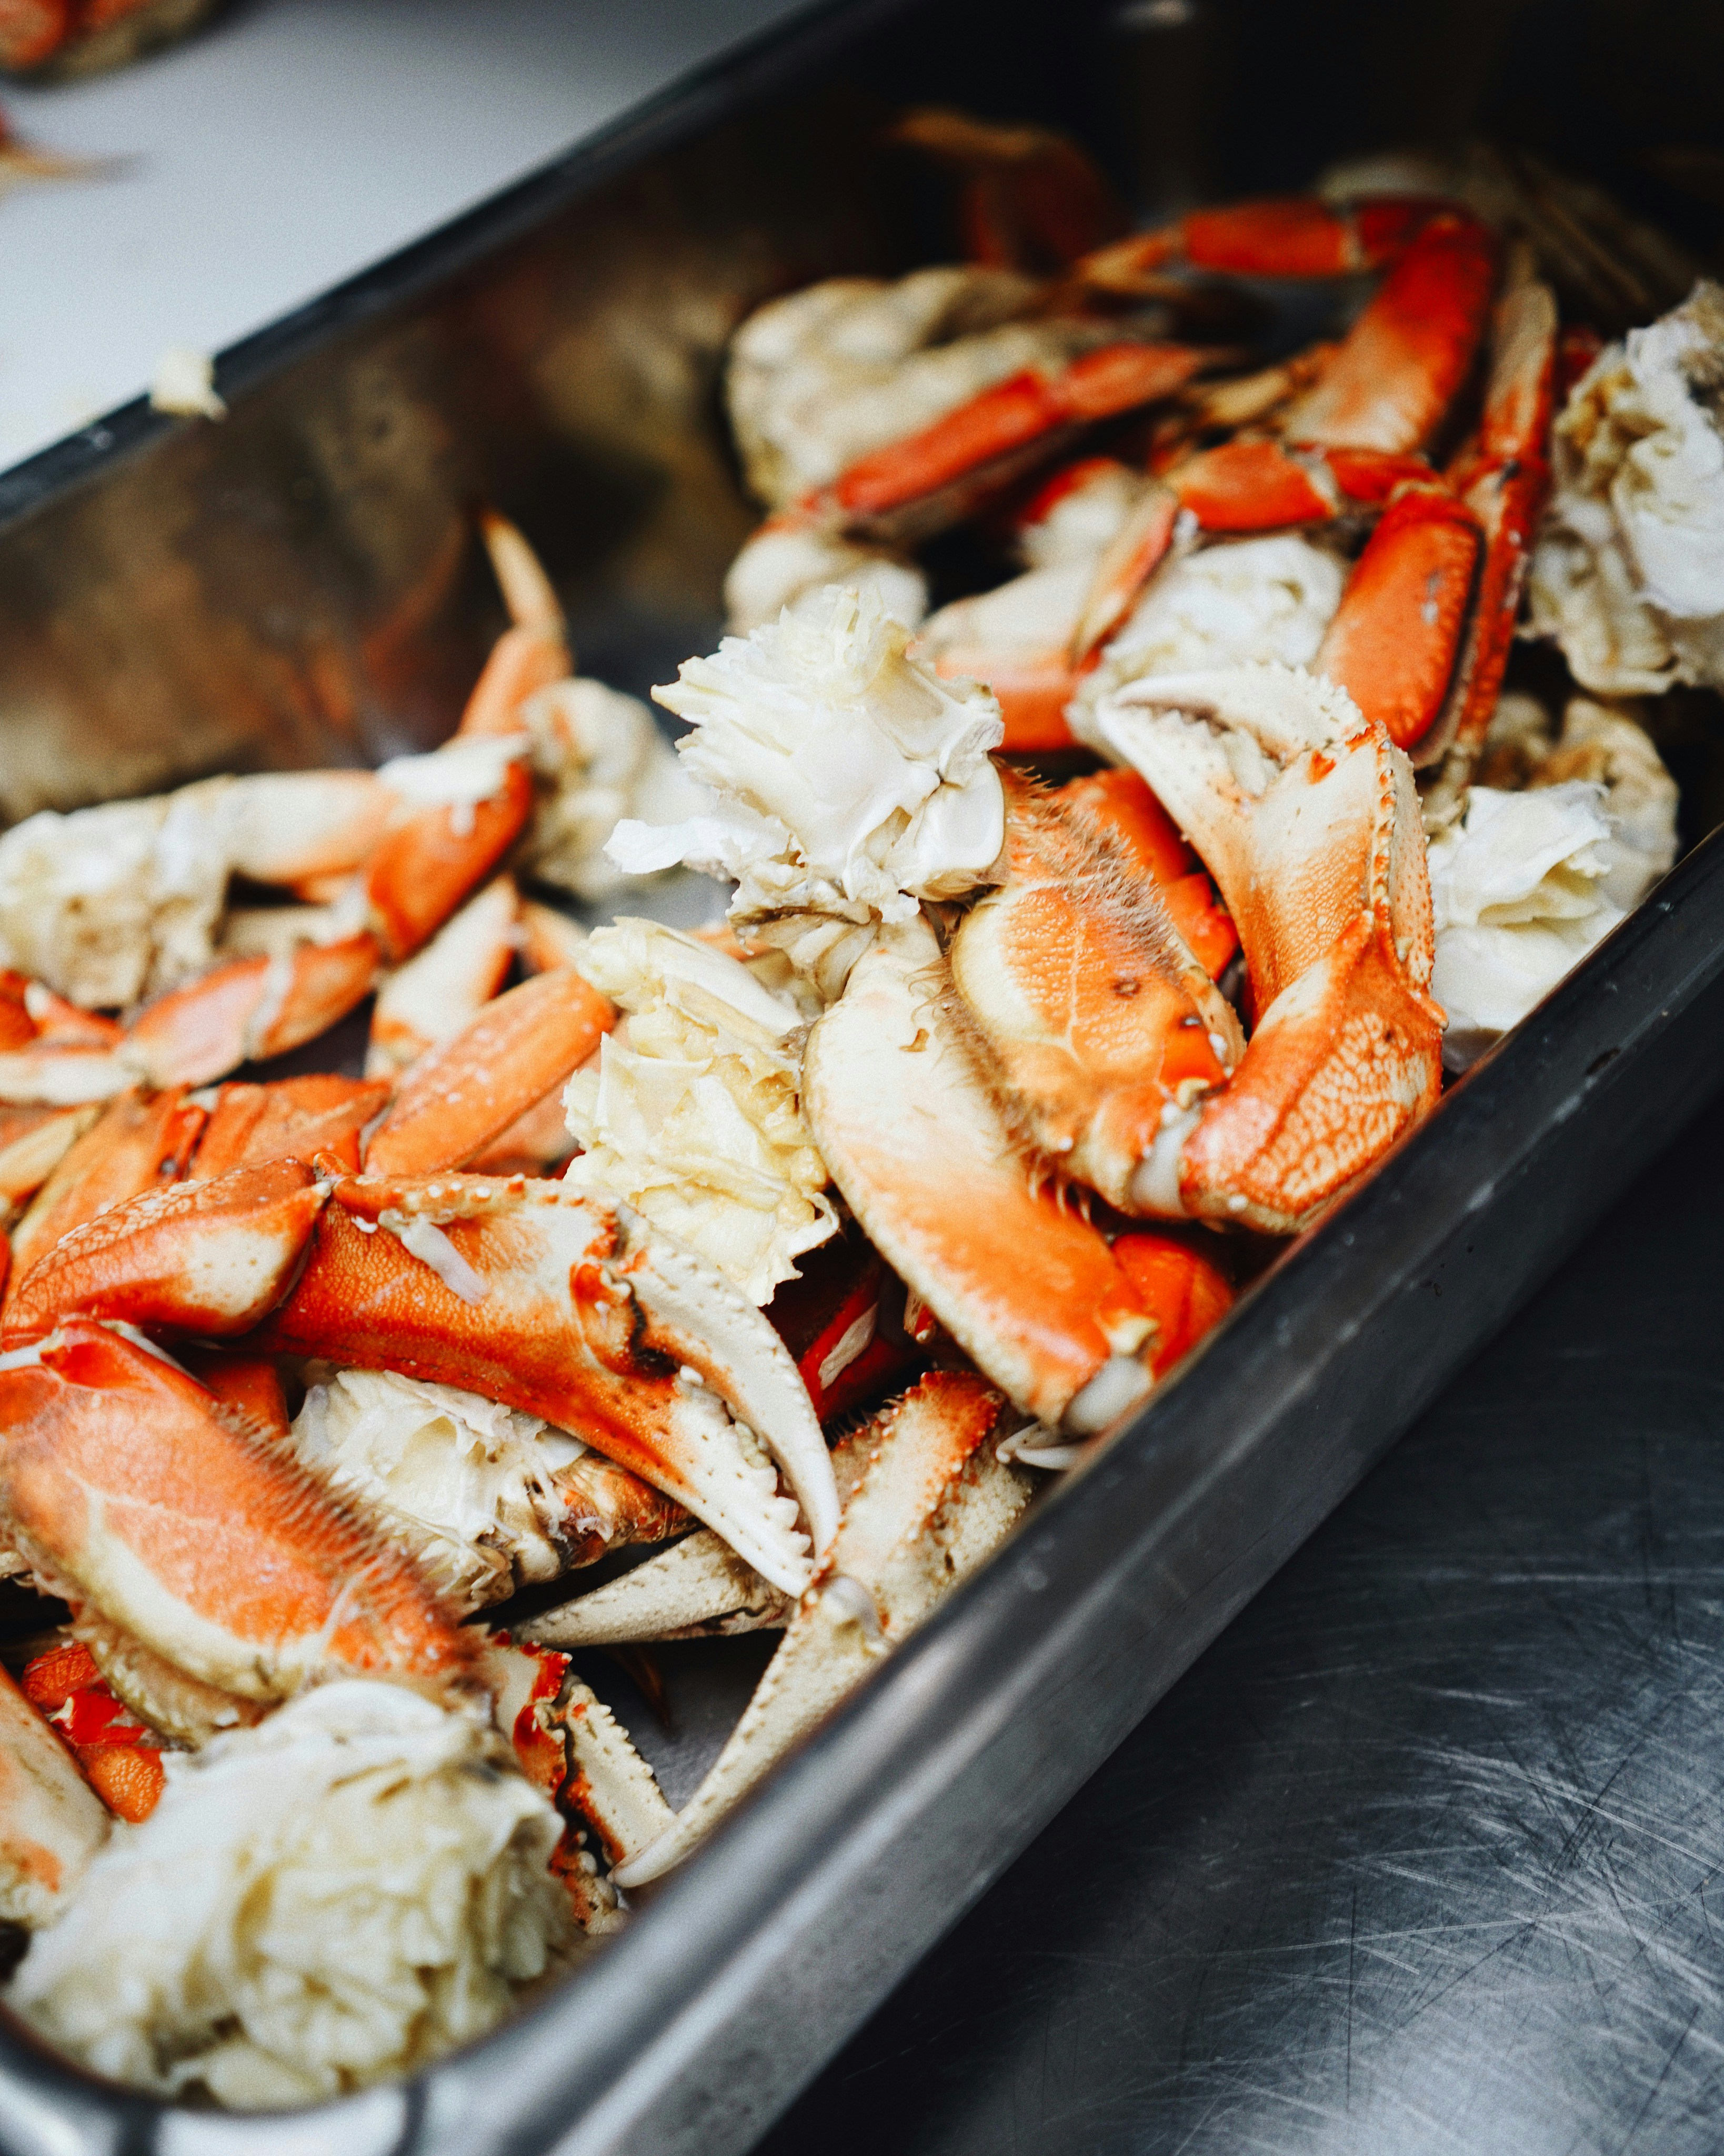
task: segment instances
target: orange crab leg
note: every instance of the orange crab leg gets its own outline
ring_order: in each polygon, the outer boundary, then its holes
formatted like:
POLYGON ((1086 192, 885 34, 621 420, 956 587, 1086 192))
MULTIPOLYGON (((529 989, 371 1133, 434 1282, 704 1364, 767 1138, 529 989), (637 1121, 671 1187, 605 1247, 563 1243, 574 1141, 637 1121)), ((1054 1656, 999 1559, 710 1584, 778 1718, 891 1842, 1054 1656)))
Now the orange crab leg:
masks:
POLYGON ((285 960, 259 957, 225 964, 147 1005, 126 1035, 121 1059, 150 1084, 199 1086, 223 1076, 244 1061, 273 1056, 316 1037, 361 1002, 374 984, 379 963, 378 943, 367 933, 328 944, 303 946, 285 960))
POLYGON ((120 1320, 146 1328, 162 1325, 212 1337, 248 1332, 276 1306, 295 1275, 331 1187, 300 1162, 280 1158, 264 1166, 239 1168, 211 1181, 188 1181, 142 1192, 68 1232, 20 1278, 6 1307, 3 1342, 8 1349, 44 1335, 68 1315, 120 1320))
POLYGON ((1477 520, 1464 505, 1439 486, 1406 489, 1391 503, 1362 552, 1312 668, 1348 690, 1367 718, 1381 721, 1398 747, 1410 748, 1423 737, 1441 714, 1455 675, 1477 581, 1484 538, 1477 520))
POLYGON ((1212 978, 1218 979, 1239 947, 1237 931, 1195 856, 1141 775, 1128 768, 1113 768, 1081 777, 1057 789, 1057 797, 1109 829, 1124 845, 1133 865, 1158 886, 1157 896, 1179 936, 1212 978))
POLYGON ((404 1558, 360 1527, 286 1452, 236 1431, 208 1391, 166 1361, 100 1325, 74 1319, 28 1359, 0 1371, 0 1510, 20 1549, 36 1568, 187 1673, 246 1698, 279 1698, 326 1671, 444 1681, 459 1679, 470 1664, 474 1647, 404 1558))
POLYGON ((424 1055, 410 1071, 367 1149, 366 1165, 370 1173, 396 1176, 428 1173, 467 1163, 586 1061, 618 1019, 612 1004, 571 967, 535 976, 489 1003, 460 1033, 424 1055))
POLYGON ((91 1105, 70 1108, 18 1107, 0 1110, 0 1218, 9 1217, 11 1211, 31 1198, 101 1111, 91 1105))
POLYGON ((464 808, 439 803, 410 814, 388 832, 373 852, 367 870, 366 896, 385 955, 395 963, 413 952, 497 865, 526 824, 534 800, 531 778, 520 760, 509 764, 496 793, 464 808))
POLYGON ((1085 282, 1102 290, 1131 293, 1142 276, 1182 259, 1192 266, 1221 274, 1310 279, 1345 275, 1377 268, 1402 249, 1443 206, 1435 201, 1407 198, 1367 198, 1337 208, 1310 197, 1265 199, 1191 212, 1174 224, 1129 238, 1090 254, 1077 267, 1085 282))
POLYGON ((1152 1379, 1137 1354, 1153 1324, 1098 1229, 1034 1183, 964 1029, 935 988, 940 957, 931 932, 913 922, 874 945, 857 964, 840 998, 813 1027, 805 1059, 803 1101, 822 1154, 869 1239, 981 1368, 1028 1414, 1081 1433, 1105 1427, 1143 1398, 1152 1379))
POLYGON ((1144 584, 1165 557, 1172 543, 1182 502, 1175 490, 1153 483, 1102 555, 1071 639, 1070 655, 1075 667, 1111 636, 1133 606, 1144 584))
POLYGON ((1497 260, 1496 242, 1487 228, 1467 216, 1446 211, 1429 219, 1402 255, 1312 385, 1286 414, 1281 430, 1288 440, 1403 454, 1419 449, 1432 437, 1467 377, 1488 321, 1497 260))
POLYGON ((207 1111, 176 1087, 146 1097, 134 1091, 113 1100, 88 1131, 69 1149, 13 1234, 8 1302, 30 1267, 67 1232, 114 1204, 183 1176, 207 1120, 207 1111))
POLYGON ((49 1650, 25 1665, 19 1687, 38 1712, 46 1717, 77 1759, 88 1781, 115 1815, 134 1825, 151 1815, 166 1784, 160 1749, 105 1681, 88 1648, 76 1640, 49 1650))
POLYGON ((315 1074, 262 1084, 233 1081, 219 1088, 192 1160, 190 1173, 203 1179, 287 1157, 306 1162, 320 1153, 334 1158, 351 1172, 358 1168, 360 1132, 380 1113, 391 1094, 387 1081, 352 1080, 333 1075, 315 1074))
POLYGON ((1029 369, 981 393, 921 431, 859 459, 824 491, 807 498, 803 513, 831 513, 844 524, 862 524, 943 492, 1034 449, 1052 449, 1067 430, 1125 413, 1174 393, 1208 362, 1210 356, 1197 347, 1121 342, 1084 355, 1051 377, 1029 369))
POLYGON ((224 1407, 233 1411, 250 1434, 273 1442, 286 1439, 291 1430, 282 1376, 275 1363, 266 1358, 227 1351, 183 1346, 176 1349, 177 1359, 224 1407))
POLYGON ((1113 1245, 1114 1256, 1157 1325, 1150 1366, 1159 1379, 1229 1313, 1235 1299, 1232 1286, 1217 1267, 1186 1243, 1171 1235, 1133 1231, 1117 1237, 1113 1245))

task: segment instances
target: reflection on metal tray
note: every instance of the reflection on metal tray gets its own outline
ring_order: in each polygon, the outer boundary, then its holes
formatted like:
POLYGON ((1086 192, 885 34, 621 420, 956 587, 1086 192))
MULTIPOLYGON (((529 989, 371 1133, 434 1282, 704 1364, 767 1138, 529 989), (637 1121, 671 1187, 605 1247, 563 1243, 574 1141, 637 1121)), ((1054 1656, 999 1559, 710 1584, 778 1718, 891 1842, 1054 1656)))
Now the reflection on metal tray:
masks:
MULTIPOLYGON (((1020 8, 1009 26, 973 0, 859 0, 749 50, 427 241, 223 357, 226 424, 180 425, 133 406, 0 479, 0 815, 146 788, 212 768, 367 761, 445 733, 501 619, 469 533, 475 500, 495 501, 541 548, 567 600, 582 669, 638 692, 715 637, 721 572, 751 521, 721 423, 718 372, 729 331, 760 298, 835 270, 895 270, 951 253, 944 202, 880 139, 883 117, 911 99, 1066 125, 1099 146, 1147 208, 1195 193, 1296 186, 1330 157, 1495 126, 1681 223, 1666 145, 1705 162, 1721 100, 1717 27, 1679 10, 1551 26, 1537 4, 1499 9, 1488 38, 1458 4, 1408 16, 1350 0, 1020 8)), ((1724 1001, 1724 848, 1711 839, 1330 1221, 1290 1250, 1178 1379, 907 1646, 583 1972, 477 2046, 417 2079, 295 2120, 198 2115, 105 2087, 0 2030, 0 2146, 23 2156, 124 2148, 189 2156, 340 2147, 345 2154, 742 2150, 945 1926, 967 1907, 1705 1096, 1724 1001)), ((762 1651, 747 1639, 667 1655, 673 1728, 664 1733, 613 1667, 593 1666, 680 1797, 716 1747, 762 1651)), ((1707 705, 1686 698, 1660 714, 1693 840, 1724 814, 1724 764, 1707 705)))

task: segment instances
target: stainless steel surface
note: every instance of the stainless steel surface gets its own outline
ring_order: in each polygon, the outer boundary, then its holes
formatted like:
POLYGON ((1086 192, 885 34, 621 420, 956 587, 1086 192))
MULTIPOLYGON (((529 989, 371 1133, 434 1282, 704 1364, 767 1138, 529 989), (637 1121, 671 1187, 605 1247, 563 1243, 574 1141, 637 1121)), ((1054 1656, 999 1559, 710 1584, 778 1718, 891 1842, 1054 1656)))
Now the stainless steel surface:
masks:
POLYGON ((1724 2076, 1724 1938, 1717 1902, 1724 1849, 1724 1467, 1717 1409, 1724 1373, 1716 1246, 1724 1204, 1724 1122, 1716 1097, 1547 1286, 1255 1599, 772 2132, 757 2156, 890 2149, 901 2156, 1704 2156, 1718 2147, 1724 2076))
MULTIPOLYGON (((368 757, 445 727, 499 620, 466 522, 475 495, 519 516, 560 578, 587 668, 638 688, 711 638, 719 573, 747 519, 718 420, 716 368, 728 328, 762 294, 835 269, 901 264, 941 251, 942 204, 879 144, 879 121, 895 101, 941 96, 1120 138, 1118 44, 1089 10, 1026 11, 1009 38, 981 6, 866 0, 777 41, 228 357, 219 377, 235 408, 222 429, 168 425, 133 408, 0 484, 0 783, 7 811, 132 788, 218 763, 368 757)), ((299 2120, 212 2118, 104 2091, 8 2031, 0 2045, 0 2144, 24 2156, 99 2149, 460 2152, 740 2151, 1011 1859, 1634 1176, 1711 1081, 1724 995, 1724 848, 1712 840, 1323 1229, 1294 1248, 1181 1378, 916 1640, 581 1976, 476 2048, 416 2081, 299 2120)), ((1368 10, 1229 10, 1203 72, 1225 185, 1294 182, 1326 156, 1373 140, 1404 48, 1368 10)), ((1461 117, 1534 80, 1512 44, 1470 53, 1461 117)), ((1408 77, 1395 135, 1455 121, 1452 76, 1408 77)), ((1690 712, 1682 754, 1703 829, 1716 797, 1716 747, 1690 712)), ((1633 146, 1627 124, 1572 151, 1583 164, 1633 146)), ((1499 27, 1536 29, 1532 8, 1499 27)))

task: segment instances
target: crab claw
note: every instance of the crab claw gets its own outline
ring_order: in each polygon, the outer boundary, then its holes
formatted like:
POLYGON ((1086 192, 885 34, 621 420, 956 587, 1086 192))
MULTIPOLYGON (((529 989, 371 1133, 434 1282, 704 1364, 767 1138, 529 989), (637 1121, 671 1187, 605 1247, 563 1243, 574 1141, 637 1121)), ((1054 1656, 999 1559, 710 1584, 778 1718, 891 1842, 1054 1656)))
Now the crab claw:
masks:
POLYGON ((1434 956, 1431 906, 1419 803, 1408 761, 1379 723, 1367 722, 1345 692, 1297 670, 1265 665, 1132 682, 1110 700, 1100 724, 1107 743, 1140 772, 1190 839, 1219 886, 1240 935, 1258 1026, 1229 1082, 1167 1132, 1178 1155, 1178 1199, 1169 1203, 1165 1175, 1144 1189, 1147 1209, 1242 1219, 1275 1233, 1297 1232, 1436 1102, 1444 1013, 1426 992, 1434 956))
POLYGON ((1105 1428, 1149 1390, 1152 1373, 1139 1355, 1154 1325, 1099 1230, 1038 1188, 967 1037, 967 1026, 942 993, 944 968, 932 932, 920 918, 882 934, 854 968, 842 997, 813 1028, 804 1060, 803 1104, 822 1156, 870 1240, 983 1369, 1028 1414, 1082 1435, 1105 1428))
POLYGON ((304 1275, 265 1327, 266 1344, 473 1389, 572 1432, 686 1507, 786 1592, 799 1592, 809 1575, 807 1539, 794 1530, 795 1506, 776 1494, 776 1478, 745 1432, 753 1432, 780 1462, 818 1550, 835 1530, 838 1507, 829 1456, 796 1365, 768 1322, 714 1265, 654 1230, 628 1207, 576 1197, 558 1187, 452 1174, 430 1179, 343 1178, 318 1223, 304 1275))
POLYGON ((203 1388, 163 1358, 99 1323, 74 1319, 37 1348, 17 1351, 0 1370, 0 1518, 38 1574, 202 1681, 247 1698, 281 1699, 319 1675, 367 1674, 445 1683, 464 1676, 473 1646, 404 1558, 359 1527, 282 1448, 250 1437, 203 1388))
POLYGON ((873 1425, 871 1455, 822 1567, 789 1622, 783 1640, 728 1743, 693 1798, 666 1832, 614 1871, 616 1883, 627 1889, 658 1877, 681 1860, 771 1768, 839 1702, 875 1663, 915 1629, 979 1557, 1003 1540, 1028 1501, 1031 1483, 1024 1471, 1000 1463, 987 1444, 1004 1405, 998 1394, 972 1373, 932 1372, 873 1425), (952 1532, 966 1512, 985 1518, 986 1532, 968 1535, 968 1564, 957 1560, 952 1532))
POLYGON ((45 1334, 68 1316, 115 1319, 147 1327, 166 1327, 206 1336, 225 1337, 249 1332, 280 1301, 302 1259, 313 1227, 331 1186, 297 1160, 279 1159, 261 1166, 240 1168, 211 1180, 187 1182, 143 1192, 75 1228, 45 1252, 19 1283, 6 1310, 3 1340, 8 1349, 45 1334))

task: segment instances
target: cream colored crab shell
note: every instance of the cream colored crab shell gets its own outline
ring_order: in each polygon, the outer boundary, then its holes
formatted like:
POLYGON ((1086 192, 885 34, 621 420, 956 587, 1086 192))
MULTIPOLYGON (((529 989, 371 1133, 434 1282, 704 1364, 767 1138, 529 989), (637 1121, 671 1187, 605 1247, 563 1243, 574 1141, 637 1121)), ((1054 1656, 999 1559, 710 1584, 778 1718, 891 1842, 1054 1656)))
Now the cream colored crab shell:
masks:
POLYGON ((541 1974, 567 1929, 562 1896, 546 1868, 562 1827, 552 1805, 521 1776, 502 1743, 475 1721, 396 1686, 354 1679, 313 1689, 254 1728, 218 1738, 198 1753, 168 1753, 162 1801, 141 1826, 117 1828, 64 1917, 35 1938, 7 1999, 43 2036, 95 2071, 163 2095, 202 2086, 223 2103, 243 2110, 316 2101, 410 2071, 491 2027, 510 2006, 516 1984, 541 1974))
POLYGON ((626 919, 594 932, 582 955, 582 971, 628 1014, 623 1026, 603 1043, 599 1068, 575 1073, 564 1094, 569 1130, 584 1148, 564 1178, 575 1189, 620 1199, 718 1265, 757 1303, 765 1303, 779 1281, 796 1276, 795 1259, 837 1231, 827 1172, 803 1117, 799 1095, 802 1013, 788 998, 772 993, 740 961, 696 939, 644 920, 626 919))

